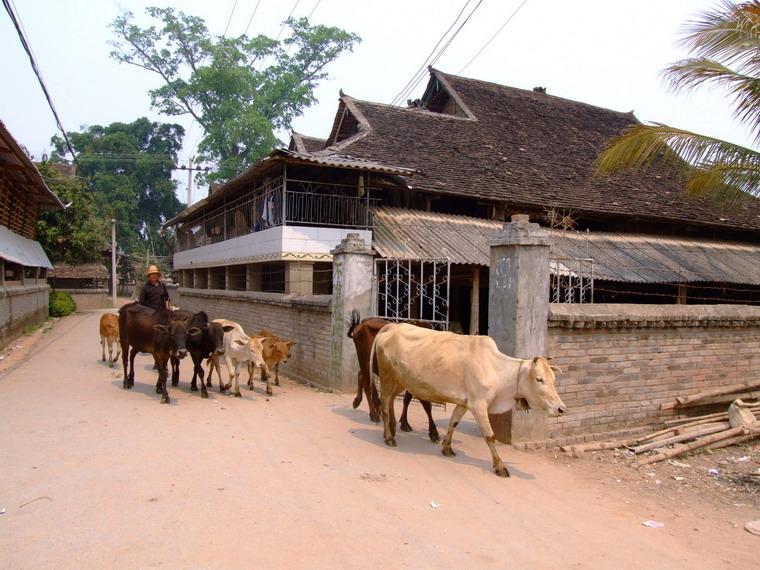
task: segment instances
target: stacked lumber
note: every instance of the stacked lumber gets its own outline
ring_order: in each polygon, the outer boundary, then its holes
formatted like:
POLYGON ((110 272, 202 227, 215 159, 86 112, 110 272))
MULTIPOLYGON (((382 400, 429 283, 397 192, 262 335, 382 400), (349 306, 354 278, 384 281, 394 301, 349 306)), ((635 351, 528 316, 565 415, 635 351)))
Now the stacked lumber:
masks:
POLYGON ((575 457, 581 457, 585 452, 609 449, 626 448, 635 455, 641 455, 637 462, 642 465, 660 461, 687 453, 720 448, 760 438, 760 402, 746 403, 736 399, 727 411, 714 413, 696 417, 671 420, 665 423, 668 427, 634 440, 624 440, 609 442, 596 442, 585 444, 566 446, 561 449, 575 457), (650 455, 642 455, 648 452, 655 452, 650 455))
POLYGON ((679 396, 675 400, 661 404, 661 410, 671 410, 679 407, 698 406, 719 403, 730 402, 739 397, 746 399, 760 399, 760 381, 755 380, 716 388, 685 396, 679 396))

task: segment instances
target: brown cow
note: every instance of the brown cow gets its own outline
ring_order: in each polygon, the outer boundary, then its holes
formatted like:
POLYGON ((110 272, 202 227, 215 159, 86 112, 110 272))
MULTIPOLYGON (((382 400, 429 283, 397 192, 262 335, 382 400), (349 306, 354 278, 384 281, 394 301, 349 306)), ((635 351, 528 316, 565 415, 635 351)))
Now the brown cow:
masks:
MULTIPOLYGON (((264 340, 264 350, 263 354, 264 360, 267 366, 261 368, 261 382, 267 382, 273 367, 275 374, 275 385, 280 387, 279 376, 279 364, 287 362, 291 355, 291 348, 298 343, 291 341, 286 341, 281 339, 273 332, 265 329, 260 331, 258 335, 253 338, 260 338, 264 340)), ((253 369, 249 362, 249 380, 248 384, 252 387, 253 369)))
POLYGON ((158 371, 158 380, 156 384, 156 392, 162 394, 161 403, 169 403, 170 399, 166 386, 168 374, 167 365, 171 356, 175 355, 180 359, 187 355, 186 342, 189 333, 187 323, 182 319, 173 320, 171 311, 167 310, 156 311, 136 303, 132 303, 119 308, 119 328, 124 374, 123 387, 130 390, 134 385, 134 360, 138 352, 147 352, 152 354, 158 371))
MULTIPOLYGON (((366 394, 371 420, 377 424, 380 420, 380 400, 374 385, 370 380, 369 363, 370 352, 377 333, 390 322, 372 317, 361 320, 359 312, 353 309, 349 324, 348 337, 353 339, 355 346, 360 367, 357 378, 357 394, 353 402, 353 408, 356 409, 362 401, 362 391, 366 394)), ((429 437, 432 442, 439 442, 439 437, 437 427, 432 417, 432 410, 430 402, 425 400, 419 400, 428 416, 429 426, 429 437)), ((400 427, 402 431, 409 432, 414 431, 408 422, 408 407, 414 395, 408 391, 404 395, 402 414, 400 420, 400 427)), ((416 321, 410 323, 423 328, 430 328, 427 323, 416 321)))
POLYGON ((99 323, 100 341, 102 349, 102 361, 106 360, 105 355, 106 345, 108 349, 109 359, 109 365, 112 369, 115 361, 120 357, 119 325, 117 314, 107 313, 102 315, 99 323))

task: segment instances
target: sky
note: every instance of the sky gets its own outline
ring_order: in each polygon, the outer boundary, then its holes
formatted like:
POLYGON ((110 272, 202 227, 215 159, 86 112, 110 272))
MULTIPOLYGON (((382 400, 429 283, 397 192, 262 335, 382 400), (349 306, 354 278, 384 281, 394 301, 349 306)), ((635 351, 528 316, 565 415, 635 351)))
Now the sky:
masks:
MULTIPOLYGON (((149 90, 160 86, 160 79, 143 69, 119 63, 109 57, 112 34, 108 24, 125 9, 133 12, 141 25, 149 24, 145 6, 171 6, 203 18, 212 34, 241 35, 250 21, 249 34, 277 35, 282 22, 293 9, 294 18, 312 14, 311 23, 337 26, 360 35, 363 42, 328 66, 329 77, 316 90, 317 102, 292 123, 295 131, 314 136, 327 137, 337 108, 339 90, 359 99, 390 103, 422 64, 467 0, 262 0, 254 14, 258 0, 173 1, 151 0, 12 0, 66 131, 73 131, 89 125, 131 121, 141 117, 183 124, 187 131, 182 163, 193 153, 201 132, 189 117, 163 117, 150 108, 149 90)), ((660 122, 752 147, 751 134, 732 117, 726 92, 702 89, 688 94, 669 92, 659 72, 668 65, 689 55, 678 43, 684 25, 698 13, 716 6, 718 0, 528 0, 521 6, 523 0, 484 0, 434 66, 442 71, 525 89, 541 86, 554 95, 624 112, 633 111, 641 122, 660 122), (474 61, 468 63, 511 15, 512 19, 474 61)), ((38 158, 50 149, 49 138, 57 132, 55 122, 7 14, 3 10, 0 15, 0 70, 5 83, 0 91, 0 118, 20 144, 38 158)), ((185 177, 178 174, 180 200, 185 201, 185 177)), ((410 97, 420 97, 425 86, 424 79, 410 97)), ((465 15, 480 1, 471 0, 465 15)), ((197 191, 193 201, 203 196, 197 191)))

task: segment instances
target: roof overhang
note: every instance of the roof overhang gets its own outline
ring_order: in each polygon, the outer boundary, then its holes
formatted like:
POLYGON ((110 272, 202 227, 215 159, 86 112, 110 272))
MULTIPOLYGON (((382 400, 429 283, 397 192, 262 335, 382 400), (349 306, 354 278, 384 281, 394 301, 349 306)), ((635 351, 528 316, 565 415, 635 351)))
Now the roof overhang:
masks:
POLYGON ((39 242, 21 236, 13 232, 5 226, 0 225, 0 258, 10 262, 29 267, 41 267, 51 269, 52 265, 39 242))
POLYGON ((265 158, 253 164, 243 172, 223 185, 219 190, 182 211, 175 217, 167 221, 164 225, 169 226, 175 225, 191 217, 203 208, 217 205, 225 195, 236 190, 262 176, 276 165, 289 164, 300 164, 386 174, 406 176, 416 173, 414 169, 391 165, 387 165, 380 162, 362 159, 327 151, 322 151, 315 153, 306 153, 285 149, 275 149, 265 158))
POLYGON ((48 188, 39 172, 27 155, 12 136, 3 123, 0 120, 0 168, 6 172, 15 185, 33 194, 40 207, 48 209, 63 209, 64 205, 56 195, 48 188))
MULTIPOLYGON (((622 282, 649 283, 678 283, 701 282, 730 283, 760 285, 760 245, 741 242, 682 238, 642 234, 597 232, 574 232, 553 230, 551 234, 552 244, 551 257, 561 259, 551 267, 557 273, 572 271, 572 260, 593 259, 593 274, 595 279, 622 282)), ((503 227, 504 222, 462 216, 394 208, 380 208, 374 214, 373 247, 383 258, 404 259, 425 259, 447 257, 452 263, 488 266, 490 262, 490 249, 486 241, 503 227)))

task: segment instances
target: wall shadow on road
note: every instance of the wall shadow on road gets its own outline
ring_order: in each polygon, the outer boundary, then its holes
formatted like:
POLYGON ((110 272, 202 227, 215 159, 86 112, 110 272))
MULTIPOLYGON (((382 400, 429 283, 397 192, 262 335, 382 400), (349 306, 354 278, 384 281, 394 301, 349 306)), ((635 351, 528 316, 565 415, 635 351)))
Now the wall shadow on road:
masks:
MULTIPOLYGON (((427 424, 415 428, 414 432, 402 432, 397 428, 396 438, 398 446, 394 448, 385 445, 383 438, 383 423, 375 424, 371 422, 367 411, 361 408, 355 409, 349 406, 334 406, 331 411, 336 414, 342 416, 362 426, 347 429, 351 436, 381 448, 387 453, 399 452, 408 454, 437 456, 443 461, 451 461, 475 467, 493 473, 489 452, 477 426, 474 421, 462 421, 452 437, 452 447, 457 455, 452 458, 444 457, 441 453, 441 446, 430 441, 427 435, 427 424), (481 459, 470 456, 460 448, 461 441, 456 437, 459 433, 476 437, 483 446, 484 452, 489 455, 487 459, 481 459)), ((532 480, 536 478, 534 474, 525 471, 508 461, 509 448, 500 445, 499 453, 509 471, 511 476, 526 480, 532 480)), ((436 422, 442 439, 445 434, 448 423, 443 428, 436 422)))
MULTIPOLYGON (((123 387, 123 379, 119 378, 112 381, 112 385, 122 391, 128 392, 137 393, 147 397, 152 400, 155 400, 157 404, 160 403, 161 395, 156 393, 155 386, 155 381, 152 383, 141 382, 138 378, 135 378, 134 386, 129 390, 125 390, 123 387)), ((179 387, 173 388, 169 386, 168 388, 170 399, 170 405, 177 405, 177 399, 172 397, 172 390, 179 391, 179 387)))

